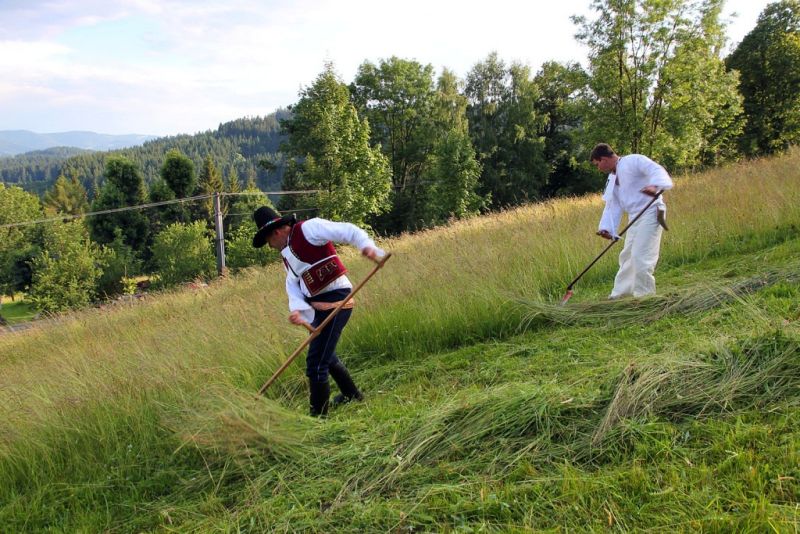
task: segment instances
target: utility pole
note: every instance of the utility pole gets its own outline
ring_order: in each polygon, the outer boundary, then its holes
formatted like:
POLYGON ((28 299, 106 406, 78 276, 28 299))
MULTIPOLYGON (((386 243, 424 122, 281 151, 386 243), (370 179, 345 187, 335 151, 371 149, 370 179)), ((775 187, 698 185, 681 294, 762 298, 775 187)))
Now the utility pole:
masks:
POLYGON ((225 255, 224 236, 220 194, 219 192, 214 192, 213 198, 214 214, 214 218, 216 233, 215 246, 217 266, 218 275, 221 276, 225 273, 226 268, 225 261, 225 255))

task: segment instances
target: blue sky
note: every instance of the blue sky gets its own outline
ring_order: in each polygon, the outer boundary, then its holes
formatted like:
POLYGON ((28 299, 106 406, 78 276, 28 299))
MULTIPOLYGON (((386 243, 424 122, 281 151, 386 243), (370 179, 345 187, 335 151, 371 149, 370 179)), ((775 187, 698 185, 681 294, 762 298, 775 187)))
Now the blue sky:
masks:
MULTIPOLYGON (((432 64, 439 72, 445 66, 463 78, 473 65, 495 50, 503 60, 524 62, 536 71, 544 61, 585 61, 586 52, 574 40, 575 27, 568 17, 583 14, 591 16, 588 0, 541 1, 410 0, 389 2, 367 0, 0 0, 0 130, 25 129, 42 133, 73 130, 86 130, 115 134, 129 133, 170 135, 215 129, 219 123, 246 116, 263 115, 296 102, 299 89, 312 83, 327 61, 332 61, 344 81, 351 82, 360 63, 395 56, 432 64)), ((727 34, 733 45, 751 30, 769 0, 727 0, 723 15, 730 23, 727 34)))

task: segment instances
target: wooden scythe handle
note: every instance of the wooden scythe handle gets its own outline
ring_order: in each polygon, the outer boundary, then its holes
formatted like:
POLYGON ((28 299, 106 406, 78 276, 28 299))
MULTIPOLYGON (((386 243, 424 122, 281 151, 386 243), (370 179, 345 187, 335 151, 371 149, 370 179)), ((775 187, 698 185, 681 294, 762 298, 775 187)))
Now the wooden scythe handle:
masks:
POLYGON ((355 296, 355 295, 385 263, 391 257, 391 253, 387 253, 384 257, 379 260, 375 260, 376 265, 372 270, 356 287, 352 289, 348 296, 337 305, 330 314, 316 329, 307 323, 302 324, 311 333, 303 342, 275 372, 269 380, 260 388, 258 393, 262 395, 279 376, 308 345, 313 339, 317 337, 328 324, 338 313, 347 302, 355 296))

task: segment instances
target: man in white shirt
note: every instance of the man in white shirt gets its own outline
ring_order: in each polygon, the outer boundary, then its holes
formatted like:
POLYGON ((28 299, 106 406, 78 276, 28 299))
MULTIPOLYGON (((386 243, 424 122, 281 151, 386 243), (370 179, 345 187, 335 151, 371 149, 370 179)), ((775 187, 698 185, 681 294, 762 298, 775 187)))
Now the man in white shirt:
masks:
MULTIPOLYGON (((605 204, 597 234, 606 239, 619 239, 617 232, 623 213, 627 213, 629 220, 639 214, 658 193, 672 188, 673 183, 667 171, 660 165, 644 155, 635 154, 619 157, 608 144, 600 143, 591 151, 590 160, 601 172, 610 173, 603 197, 605 204)), ((615 278, 614 286, 609 298, 614 299, 626 296, 640 297, 652 294, 656 291, 654 272, 659 255, 662 226, 666 229, 665 220, 666 205, 660 196, 627 231, 624 246, 619 258, 619 270, 615 278)))
MULTIPOLYGON (((375 260, 386 255, 363 230, 352 224, 335 222, 319 218, 298 222, 292 217, 282 217, 270 207, 261 207, 253 214, 258 230, 253 239, 253 246, 259 248, 266 244, 281 253, 286 273, 286 290, 289 302, 289 322, 298 325, 309 322, 315 329, 331 314, 334 308, 350 294, 352 284, 346 275, 347 271, 335 250, 332 242, 342 242, 354 246, 370 259, 375 260)), ((354 383, 347 369, 339 359, 335 350, 340 336, 352 313, 353 303, 351 298, 319 335, 310 342, 306 362, 306 371, 310 387, 310 412, 313 417, 327 415, 330 393, 329 374, 342 392, 333 399, 333 406, 355 400, 362 400, 363 396, 354 383)))

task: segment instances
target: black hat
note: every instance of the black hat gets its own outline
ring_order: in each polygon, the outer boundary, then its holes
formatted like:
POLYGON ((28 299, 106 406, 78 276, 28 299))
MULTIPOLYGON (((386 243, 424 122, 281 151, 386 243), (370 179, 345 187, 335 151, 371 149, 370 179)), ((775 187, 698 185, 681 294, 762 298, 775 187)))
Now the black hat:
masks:
POLYGON ((282 226, 294 224, 296 220, 294 216, 282 217, 278 212, 268 206, 263 206, 254 211, 253 218, 258 229, 253 239, 253 247, 260 248, 264 246, 267 242, 268 237, 272 231, 282 226))

